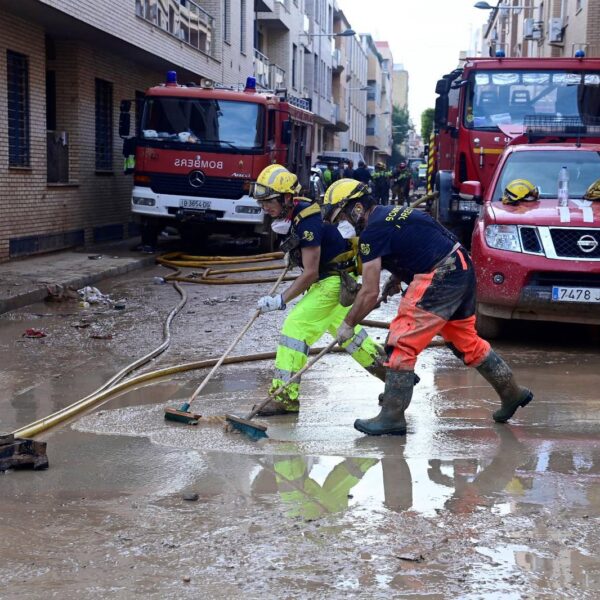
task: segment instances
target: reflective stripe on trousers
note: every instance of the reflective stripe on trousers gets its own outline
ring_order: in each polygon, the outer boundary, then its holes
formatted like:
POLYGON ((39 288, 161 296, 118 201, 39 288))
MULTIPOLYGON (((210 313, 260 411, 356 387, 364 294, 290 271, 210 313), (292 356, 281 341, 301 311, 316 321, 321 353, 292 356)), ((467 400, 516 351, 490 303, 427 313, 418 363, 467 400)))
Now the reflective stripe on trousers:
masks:
MULTIPOLYGON (((275 363, 276 368, 271 389, 273 390, 285 383, 306 364, 308 350, 326 331, 334 336, 350 308, 339 305, 340 279, 338 274, 321 280, 312 285, 296 305, 292 308, 283 325, 275 363)), ((344 347, 360 365, 366 368, 373 365, 381 350, 361 326, 356 326, 355 335, 344 347)), ((299 382, 294 382, 288 386, 286 394, 277 399, 287 407, 291 401, 296 409, 299 395, 299 382)))

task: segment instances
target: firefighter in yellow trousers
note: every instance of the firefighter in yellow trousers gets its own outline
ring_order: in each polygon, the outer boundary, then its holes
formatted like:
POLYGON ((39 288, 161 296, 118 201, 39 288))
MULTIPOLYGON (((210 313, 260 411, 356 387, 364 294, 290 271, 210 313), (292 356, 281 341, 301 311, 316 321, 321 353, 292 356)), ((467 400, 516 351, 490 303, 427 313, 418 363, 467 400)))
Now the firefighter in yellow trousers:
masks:
MULTIPOLYGON (((334 335, 351 307, 340 304, 340 292, 343 281, 348 282, 348 275, 354 281, 357 249, 350 239, 355 232, 323 222, 319 205, 294 196, 300 189, 297 177, 281 165, 272 164, 262 171, 252 189, 252 195, 266 213, 273 219, 272 228, 276 233, 287 236, 281 247, 288 252, 292 262, 302 268, 302 273, 282 294, 262 297, 258 302, 258 308, 262 313, 285 309, 288 302, 304 293, 303 297, 292 309, 283 324, 276 357, 272 391, 284 385, 306 364, 310 347, 326 332, 334 335)), ((354 334, 342 347, 365 369, 381 379, 383 375, 383 349, 372 340, 361 326, 355 326, 354 334)), ((299 411, 299 382, 293 382, 278 396, 265 406, 258 414, 265 417, 299 411)))

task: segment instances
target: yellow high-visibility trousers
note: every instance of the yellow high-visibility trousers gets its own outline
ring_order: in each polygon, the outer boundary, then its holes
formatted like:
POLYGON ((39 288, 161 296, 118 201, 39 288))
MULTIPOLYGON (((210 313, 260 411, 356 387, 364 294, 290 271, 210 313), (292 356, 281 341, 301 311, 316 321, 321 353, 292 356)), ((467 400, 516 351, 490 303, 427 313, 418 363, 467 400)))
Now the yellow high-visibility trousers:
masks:
MULTIPOLYGON (((275 361, 275 372, 271 388, 271 392, 287 383, 307 362, 309 349, 326 331, 334 336, 350 309, 339 304, 341 280, 337 274, 314 283, 302 298, 292 309, 283 324, 275 361)), ((383 349, 371 339, 363 328, 357 325, 354 336, 343 344, 344 349, 364 368, 373 367, 383 353, 383 349)), ((300 381, 287 385, 286 392, 273 399, 283 404, 287 410, 297 411, 299 407, 299 397, 300 381)))

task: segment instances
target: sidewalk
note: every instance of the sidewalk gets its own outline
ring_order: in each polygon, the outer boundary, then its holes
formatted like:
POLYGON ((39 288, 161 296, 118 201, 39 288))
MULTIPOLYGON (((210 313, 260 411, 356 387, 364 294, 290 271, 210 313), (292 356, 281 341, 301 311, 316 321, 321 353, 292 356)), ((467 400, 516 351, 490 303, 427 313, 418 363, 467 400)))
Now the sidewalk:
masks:
POLYGON ((19 259, 0 264, 0 314, 43 300, 47 295, 46 285, 59 284, 77 289, 87 285, 92 285, 106 278, 122 274, 135 269, 154 264, 156 256, 145 254, 131 250, 137 240, 133 238, 117 242, 112 242, 91 247, 69 250, 19 259))

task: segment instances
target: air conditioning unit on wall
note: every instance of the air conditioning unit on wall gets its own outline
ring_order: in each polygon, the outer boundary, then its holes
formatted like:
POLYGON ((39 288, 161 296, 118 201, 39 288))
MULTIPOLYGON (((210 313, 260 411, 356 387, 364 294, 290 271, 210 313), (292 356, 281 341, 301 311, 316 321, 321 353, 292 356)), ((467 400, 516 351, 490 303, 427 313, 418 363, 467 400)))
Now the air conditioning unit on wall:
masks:
POLYGON ((562 43, 563 39, 563 21, 562 17, 552 17, 549 22, 549 30, 548 35, 550 43, 562 43))
POLYGON ((527 18, 523 20, 523 31, 524 39, 533 39, 534 22, 534 18, 527 18))

